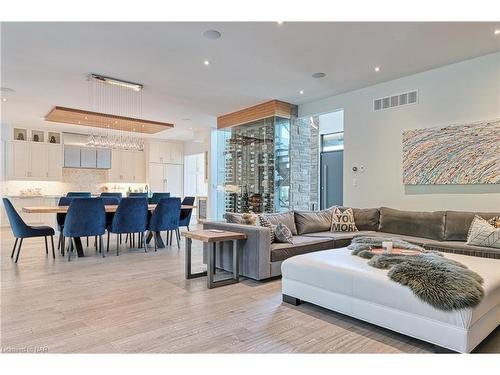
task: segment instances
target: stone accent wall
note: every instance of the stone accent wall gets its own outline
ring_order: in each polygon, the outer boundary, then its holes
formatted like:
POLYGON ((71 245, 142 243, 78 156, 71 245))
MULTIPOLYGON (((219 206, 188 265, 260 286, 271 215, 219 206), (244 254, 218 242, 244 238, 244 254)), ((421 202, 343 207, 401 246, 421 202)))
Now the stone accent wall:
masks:
POLYGON ((312 117, 312 124, 310 124, 310 130, 311 134, 309 143, 310 149, 311 164, 310 173, 310 207, 315 209, 319 209, 320 205, 319 198, 319 169, 320 147, 319 124, 319 116, 312 117))
POLYGON ((291 123, 290 156, 290 209, 294 210, 311 210, 313 207, 317 209, 319 207, 318 194, 318 175, 319 153, 319 141, 318 118, 314 119, 309 118, 294 118, 291 123))

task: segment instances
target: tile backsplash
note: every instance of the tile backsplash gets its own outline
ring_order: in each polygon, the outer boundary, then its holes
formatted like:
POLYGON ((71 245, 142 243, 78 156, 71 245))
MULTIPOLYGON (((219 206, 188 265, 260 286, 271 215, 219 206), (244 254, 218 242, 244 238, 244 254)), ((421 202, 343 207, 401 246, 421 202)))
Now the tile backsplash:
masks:
POLYGON ((103 191, 111 191, 122 192, 123 196, 129 191, 145 191, 145 184, 141 183, 108 183, 108 170, 69 168, 63 168, 62 177, 61 181, 4 181, 3 184, 2 194, 13 196, 20 195, 22 191, 40 189, 41 195, 64 195, 69 191, 86 191, 97 194, 103 191))
POLYGON ((108 170, 91 169, 69 168, 63 168, 62 178, 62 182, 65 186, 66 191, 87 191, 93 193, 100 193, 103 185, 108 181, 108 170))
POLYGON ((64 195, 69 191, 88 191, 92 193, 100 193, 108 178, 108 170, 63 168, 61 181, 4 181, 3 186, 3 195, 20 195, 22 191, 40 189, 42 195, 64 195))

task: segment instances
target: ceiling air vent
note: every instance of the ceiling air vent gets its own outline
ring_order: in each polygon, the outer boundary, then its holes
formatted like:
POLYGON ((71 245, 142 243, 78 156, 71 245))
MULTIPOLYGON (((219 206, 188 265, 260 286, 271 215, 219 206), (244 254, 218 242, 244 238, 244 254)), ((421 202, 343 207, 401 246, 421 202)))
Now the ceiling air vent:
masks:
POLYGON ((382 98, 376 99, 374 101, 374 111, 377 111, 397 107, 412 104, 418 103, 418 90, 411 91, 382 98))

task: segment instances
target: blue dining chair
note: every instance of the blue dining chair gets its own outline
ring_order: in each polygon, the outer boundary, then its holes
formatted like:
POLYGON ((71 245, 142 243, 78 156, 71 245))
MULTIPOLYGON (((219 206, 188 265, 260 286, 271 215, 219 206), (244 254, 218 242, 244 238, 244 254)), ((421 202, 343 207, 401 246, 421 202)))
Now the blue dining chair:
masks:
POLYGON ((44 237, 45 243, 46 254, 48 254, 48 248, 47 237, 50 236, 51 240, 53 258, 55 259, 53 236, 55 233, 54 229, 48 226, 30 226, 25 223, 13 206, 9 199, 3 197, 3 201, 8 219, 13 233, 15 237, 15 241, 11 255, 13 259, 16 248, 19 238, 20 240, 15 261, 17 264, 19 257, 22 244, 24 238, 39 237, 44 237))
MULTIPOLYGON (((58 250, 60 249, 62 255, 64 256, 65 243, 64 238, 63 232, 64 222, 66 215, 66 213, 57 213, 56 216, 56 221, 58 226, 58 230, 60 234, 59 236, 58 245, 58 250)), ((73 198, 74 197, 61 197, 58 202, 58 206, 69 206, 73 198)))
POLYGON ((110 233, 114 233, 117 234, 116 254, 119 255, 119 235, 126 233, 131 235, 135 233, 139 233, 139 247, 143 241, 145 252, 147 252, 146 242, 144 239, 144 233, 147 229, 148 209, 147 199, 138 197, 136 198, 123 198, 120 203, 115 213, 111 224, 107 228, 108 231, 107 236, 107 251, 109 252, 110 233))
MULTIPOLYGON (((179 223, 179 227, 181 227, 186 226, 188 231, 189 231, 189 226, 192 214, 193 208, 188 208, 190 209, 181 209, 179 223)), ((186 196, 183 200, 181 204, 184 205, 188 205, 193 206, 195 201, 195 197, 190 197, 186 196)))
POLYGON ((148 198, 148 193, 136 192, 130 192, 129 194, 128 192, 128 197, 133 197, 148 198))
POLYGON ((149 203, 152 204, 158 204, 159 200, 163 198, 168 198, 170 197, 170 193, 168 192, 155 192, 157 193, 153 193, 151 198, 149 199, 149 203))
POLYGON ((103 249, 102 236, 105 232, 105 221, 106 219, 104 203, 102 198, 90 198, 86 199, 73 199, 70 204, 68 210, 65 220, 63 230, 63 236, 70 239, 68 251, 68 262, 71 258, 71 254, 73 250, 73 238, 78 237, 99 236, 99 248, 104 258, 105 252, 103 249))
MULTIPOLYGON (((151 216, 148 226, 148 231, 155 232, 167 231, 167 235, 170 234, 170 246, 172 242, 172 231, 175 231, 177 240, 178 247, 180 247, 179 219, 181 208, 181 202, 180 198, 161 198, 151 216)), ((156 235, 154 235, 154 241, 155 251, 157 250, 156 235)), ((168 243, 168 236, 167 241, 168 243)))
POLYGON ((91 193, 89 192, 68 192, 66 195, 66 197, 76 197, 91 198, 91 193))
POLYGON ((102 192, 100 195, 101 198, 106 197, 115 197, 119 199, 117 200, 121 200, 122 198, 122 193, 120 192, 102 192))
MULTIPOLYGON (((117 196, 113 195, 107 195, 103 196, 104 193, 101 194, 101 200, 102 198, 104 206, 110 205, 114 205, 118 206, 119 205, 121 200, 122 199, 117 196)), ((113 218, 115 214, 114 212, 106 212, 106 228, 111 225, 113 218)), ((120 193, 116 193, 120 195, 122 194, 120 193)), ((95 240, 97 244, 97 239, 95 239, 95 240)), ((108 193, 111 194, 116 194, 114 193, 108 193)))

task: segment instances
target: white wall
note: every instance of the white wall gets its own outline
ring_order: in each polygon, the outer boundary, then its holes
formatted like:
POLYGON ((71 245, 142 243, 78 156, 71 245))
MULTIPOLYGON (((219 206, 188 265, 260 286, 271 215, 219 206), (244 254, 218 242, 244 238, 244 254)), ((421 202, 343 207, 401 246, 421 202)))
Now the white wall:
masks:
POLYGON ((500 118, 500 53, 496 53, 343 94, 304 104, 299 106, 299 116, 310 116, 344 108, 344 204, 356 207, 390 206, 396 208, 412 210, 438 210, 445 209, 491 211, 500 211, 500 185, 447 185, 403 186, 402 181, 402 131, 408 129, 440 126, 500 118), (373 99, 408 91, 414 89, 419 89, 419 103, 373 113, 373 99), (365 166, 365 172, 355 174, 352 170, 352 166, 365 166), (352 186, 355 178, 358 186, 352 186))

